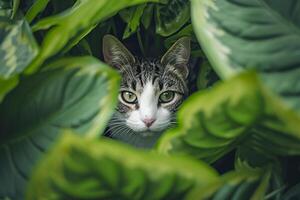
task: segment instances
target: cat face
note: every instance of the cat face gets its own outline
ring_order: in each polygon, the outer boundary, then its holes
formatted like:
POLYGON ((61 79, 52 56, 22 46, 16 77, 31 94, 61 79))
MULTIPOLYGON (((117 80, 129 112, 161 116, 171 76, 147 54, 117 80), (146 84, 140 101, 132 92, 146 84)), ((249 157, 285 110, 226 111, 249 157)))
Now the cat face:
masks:
POLYGON ((166 128, 175 123, 175 112, 178 108, 187 92, 186 80, 188 73, 187 65, 189 57, 189 38, 182 38, 175 43, 160 60, 140 60, 136 58, 113 36, 107 34, 103 41, 103 48, 104 58, 107 63, 119 70, 121 74, 122 78, 118 99, 119 101, 116 111, 109 125, 110 136, 128 142, 137 146, 147 146, 154 142, 166 128))

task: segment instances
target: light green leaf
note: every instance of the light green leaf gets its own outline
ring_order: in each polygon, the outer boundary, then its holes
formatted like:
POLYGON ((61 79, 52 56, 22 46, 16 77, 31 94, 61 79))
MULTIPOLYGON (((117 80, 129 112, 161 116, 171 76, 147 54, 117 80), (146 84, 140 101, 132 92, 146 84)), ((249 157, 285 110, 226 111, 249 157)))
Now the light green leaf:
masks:
POLYGON ((267 188, 269 184, 270 176, 270 171, 259 169, 255 170, 250 168, 245 170, 239 171, 232 171, 225 174, 219 179, 215 182, 210 184, 205 187, 202 187, 198 189, 194 189, 189 195, 186 199, 189 200, 202 199, 225 200, 223 199, 238 200, 259 200, 264 198, 267 188))
POLYGON ((202 46, 212 65, 220 76, 225 79, 243 70, 254 69, 260 73, 261 79, 266 85, 283 98, 288 105, 300 113, 300 36, 300 1, 264 0, 236 0, 232 1, 218 0, 192 0, 192 22, 197 36, 202 46))
POLYGON ((0 106, 0 119, 1 123, 0 130, 0 162, 6 164, 0 166, 0 177, 8 177, 0 179, 0 185, 5 186, 0 188, 0 196, 6 195, 14 199, 22 197, 25 186, 33 166, 36 162, 53 143, 60 134, 63 129, 72 129, 81 134, 87 134, 86 137, 93 138, 101 135, 116 105, 119 81, 119 77, 115 71, 91 57, 76 57, 57 61, 46 67, 40 72, 22 79, 19 85, 11 92, 6 97, 0 106))
POLYGON ((123 8, 151 1, 159 1, 157 0, 125 0, 121 1, 117 0, 105 0, 101 1, 95 0, 85 0, 83 1, 77 1, 75 5, 71 8, 57 15, 51 16, 40 21, 34 25, 33 29, 35 30, 46 29, 51 28, 48 32, 43 41, 41 50, 37 57, 26 72, 28 73, 32 73, 37 70, 44 61, 48 58, 52 56, 65 49, 69 49, 70 48, 69 44, 75 45, 81 39, 85 36, 100 22, 112 16, 117 12, 123 8))
POLYGON ((33 36, 30 28, 27 22, 23 20, 14 21, 3 18, 0 18, 0 77, 3 79, 7 79, 18 74, 24 70, 31 61, 35 58, 38 53, 38 47, 33 36))
POLYGON ((159 142, 158 149, 160 152, 170 154, 188 154, 211 163, 237 147, 246 144, 253 150, 267 152, 273 155, 300 155, 300 118, 298 115, 287 108, 275 97, 266 90, 254 73, 245 73, 219 84, 215 84, 210 90, 195 93, 185 101, 178 114, 178 127, 165 133, 159 142))
POLYGON ((189 1, 185 0, 169 0, 167 4, 165 5, 156 5, 155 14, 156 29, 156 33, 157 33, 163 36, 168 36, 174 33, 180 29, 190 18, 190 5, 189 1))
POLYGON ((128 38, 131 35, 136 32, 140 24, 141 18, 143 14, 144 10, 145 9, 147 4, 141 4, 141 5, 134 7, 133 11, 131 13, 130 18, 128 22, 123 35, 123 39, 124 39, 128 38))
POLYGON ((210 167, 204 163, 184 157, 174 157, 159 155, 156 153, 139 150, 118 142, 109 139, 91 140, 87 140, 71 134, 66 134, 55 148, 51 151, 34 172, 33 177, 29 185, 27 196, 27 200, 44 199, 113 199, 139 199, 143 200, 164 199, 182 199, 195 187, 202 187, 217 180, 217 173, 210 167))

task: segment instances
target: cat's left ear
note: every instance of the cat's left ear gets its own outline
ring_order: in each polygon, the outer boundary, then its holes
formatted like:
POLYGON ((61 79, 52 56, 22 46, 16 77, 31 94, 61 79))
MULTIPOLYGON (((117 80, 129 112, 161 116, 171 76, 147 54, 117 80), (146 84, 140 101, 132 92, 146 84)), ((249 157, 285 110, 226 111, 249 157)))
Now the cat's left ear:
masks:
POLYGON ((182 37, 176 41, 164 55, 161 59, 161 61, 162 65, 167 66, 171 66, 177 71, 185 78, 188 76, 188 63, 190 56, 190 38, 188 37, 182 37))

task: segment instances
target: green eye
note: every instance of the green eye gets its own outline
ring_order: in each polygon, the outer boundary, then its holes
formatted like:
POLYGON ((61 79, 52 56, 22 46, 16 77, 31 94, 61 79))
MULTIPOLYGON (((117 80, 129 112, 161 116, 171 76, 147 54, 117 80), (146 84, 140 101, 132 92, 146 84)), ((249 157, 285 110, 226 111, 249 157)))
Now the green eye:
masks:
POLYGON ((171 91, 165 91, 167 92, 163 92, 159 97, 159 101, 162 103, 167 103, 173 100, 175 96, 175 92, 171 91))
POLYGON ((127 91, 123 91, 122 93, 121 91, 121 96, 123 100, 127 103, 134 104, 132 103, 136 103, 137 98, 135 94, 131 92, 127 91))

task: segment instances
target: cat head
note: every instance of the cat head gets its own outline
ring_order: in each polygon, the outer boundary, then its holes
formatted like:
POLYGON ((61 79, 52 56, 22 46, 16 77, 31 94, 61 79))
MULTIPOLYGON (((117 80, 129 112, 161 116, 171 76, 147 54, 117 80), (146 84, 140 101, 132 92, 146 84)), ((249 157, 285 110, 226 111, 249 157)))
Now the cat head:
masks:
POLYGON ((134 57, 126 47, 119 41, 115 37, 107 34, 103 39, 103 52, 105 62, 117 69, 121 73, 122 79, 119 94, 119 101, 116 112, 110 124, 110 129, 113 137, 127 138, 128 137, 149 137, 157 135, 170 126, 175 120, 175 113, 188 91, 186 81, 188 74, 188 64, 190 53, 190 38, 184 37, 175 42, 167 52, 158 60, 145 60, 134 57))

